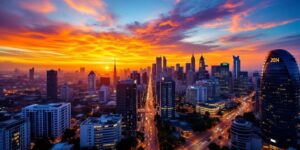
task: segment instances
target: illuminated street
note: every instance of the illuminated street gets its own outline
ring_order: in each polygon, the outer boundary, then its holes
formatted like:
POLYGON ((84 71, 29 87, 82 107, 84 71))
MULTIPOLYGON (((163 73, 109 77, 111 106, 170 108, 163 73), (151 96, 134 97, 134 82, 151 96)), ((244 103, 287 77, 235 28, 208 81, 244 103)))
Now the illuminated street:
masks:
POLYGON ((157 133, 154 119, 155 117, 156 112, 154 106, 154 100, 152 90, 152 81, 150 77, 149 80, 147 92, 147 96, 145 106, 145 115, 142 120, 143 128, 144 126, 145 142, 145 149, 148 150, 157 150, 158 148, 157 137, 157 133))
POLYGON ((186 144, 180 148, 178 149, 185 150, 197 150, 202 149, 200 150, 208 149, 208 145, 212 142, 214 142, 222 146, 227 145, 228 141, 228 129, 230 129, 232 120, 236 117, 236 116, 241 115, 245 112, 247 112, 251 111, 252 107, 251 98, 252 97, 254 93, 253 93, 249 96, 244 99, 246 100, 242 100, 242 98, 236 100, 242 104, 238 107, 238 108, 228 113, 223 115, 220 123, 211 129, 207 131, 199 133, 194 133, 190 138, 186 139, 186 144), (219 139, 219 136, 222 136, 222 139, 219 139))

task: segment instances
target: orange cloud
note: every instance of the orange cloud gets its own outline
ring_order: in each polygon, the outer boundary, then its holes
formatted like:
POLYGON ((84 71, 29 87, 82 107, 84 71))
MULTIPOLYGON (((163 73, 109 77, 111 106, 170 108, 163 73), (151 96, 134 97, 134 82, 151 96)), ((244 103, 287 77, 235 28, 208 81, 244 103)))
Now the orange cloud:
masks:
POLYGON ((56 10, 55 6, 48 0, 30 0, 28 1, 20 1, 20 3, 21 7, 30 11, 40 13, 48 13, 52 12, 56 10))
POLYGON ((82 13, 94 16, 98 21, 104 22, 104 21, 108 23, 110 26, 114 22, 114 18, 112 14, 109 11, 108 13, 107 7, 103 0, 64 0, 68 6, 81 13, 82 13))
POLYGON ((246 17, 249 15, 250 11, 247 11, 237 14, 231 16, 231 25, 228 30, 232 32, 241 32, 254 30, 259 29, 265 29, 272 28, 278 26, 284 25, 298 20, 300 19, 296 19, 281 21, 277 22, 265 23, 253 23, 244 19, 246 17))

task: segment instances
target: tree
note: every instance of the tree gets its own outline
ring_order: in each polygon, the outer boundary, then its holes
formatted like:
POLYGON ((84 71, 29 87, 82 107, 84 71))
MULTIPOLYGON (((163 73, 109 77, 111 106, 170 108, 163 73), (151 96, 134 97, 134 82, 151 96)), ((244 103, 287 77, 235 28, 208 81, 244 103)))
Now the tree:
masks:
POLYGON ((35 142, 35 146, 34 144, 33 150, 47 150, 52 149, 50 148, 54 145, 51 143, 51 139, 47 137, 42 137, 44 138, 37 139, 35 142))
POLYGON ((65 142, 67 141, 68 142, 75 137, 76 133, 77 132, 73 129, 66 129, 63 134, 62 137, 62 141, 65 142))

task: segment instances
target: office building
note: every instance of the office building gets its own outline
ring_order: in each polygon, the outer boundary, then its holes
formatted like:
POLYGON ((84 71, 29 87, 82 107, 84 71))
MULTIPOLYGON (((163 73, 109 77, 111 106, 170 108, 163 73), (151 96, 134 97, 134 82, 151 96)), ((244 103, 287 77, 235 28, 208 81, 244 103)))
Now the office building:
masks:
POLYGON ((114 149, 116 148, 116 144, 120 141, 122 136, 121 133, 122 132, 121 123, 122 118, 121 115, 117 115, 107 114, 97 118, 96 117, 92 117, 88 118, 80 124, 80 147, 90 149, 95 148, 101 150, 114 149))
POLYGON ((85 69, 86 68, 82 67, 80 69, 80 74, 84 75, 85 73, 85 69))
POLYGON ((29 69, 29 80, 32 81, 34 80, 34 76, 35 72, 34 68, 30 68, 32 69, 29 69))
POLYGON ((223 97, 227 97, 230 93, 231 89, 230 82, 231 81, 230 76, 229 63, 221 63, 220 65, 216 65, 211 67, 211 72, 212 78, 216 78, 218 80, 220 88, 220 93, 223 97))
POLYGON ((193 85, 195 81, 195 72, 194 72, 191 70, 189 70, 186 75, 186 81, 188 86, 191 85, 193 85))
POLYGON ((233 56, 233 79, 239 79, 239 76, 241 68, 240 64, 240 60, 239 56, 233 56))
POLYGON ((199 61, 199 74, 198 78, 199 80, 208 79, 209 78, 209 74, 207 70, 206 69, 207 65, 205 64, 205 60, 202 54, 199 61))
POLYGON ((263 138, 265 143, 282 148, 286 148, 290 146, 296 147, 299 143, 300 136, 299 129, 299 113, 300 103, 299 99, 300 95, 300 78, 299 69, 297 63, 295 59, 289 52, 285 50, 278 49, 270 51, 268 55, 264 64, 263 69, 261 83, 261 98, 260 96, 261 104, 261 114, 262 120, 261 125, 263 138))
POLYGON ((160 91, 156 94, 159 94, 159 103, 160 101, 159 108, 159 112, 160 116, 164 119, 170 119, 174 117, 175 115, 175 82, 170 78, 162 78, 157 84, 158 87, 156 88, 160 91))
POLYGON ((142 83, 144 84, 148 84, 148 77, 147 72, 143 72, 142 75, 142 83))
POLYGON ((21 118, 8 118, 4 119, 1 119, 0 122, 0 149, 3 150, 25 150, 30 149, 30 129, 28 120, 21 118))
POLYGON ((106 103, 109 99, 110 94, 109 89, 109 87, 104 85, 103 84, 98 92, 99 96, 99 102, 102 103, 106 103))
POLYGON ((138 85, 142 84, 141 83, 141 80, 140 73, 136 72, 138 71, 133 71, 130 76, 131 79, 138 85))
POLYGON ((236 118, 233 122, 230 131, 230 145, 232 149, 245 150, 260 150, 262 149, 262 145, 261 138, 254 134, 253 129, 252 123, 242 118, 236 118))
POLYGON ((156 72, 155 70, 156 74, 156 81, 160 80, 162 76, 161 77, 162 71, 162 58, 160 57, 156 57, 156 72))
POLYGON ((156 64, 154 64, 156 63, 152 64, 152 79, 155 80, 156 78, 156 64))
POLYGON ((130 79, 128 80, 123 80, 118 82, 117 87, 117 102, 116 111, 117 113, 122 115, 122 121, 125 129, 129 131, 135 131, 137 127, 137 86, 134 82, 134 81, 130 79))
POLYGON ((166 73, 167 71, 167 60, 165 56, 163 56, 163 72, 166 73))
POLYGON ((23 108, 22 110, 22 114, 24 118, 29 120, 30 124, 30 135, 33 140, 44 137, 51 137, 55 139, 56 138, 60 137, 67 128, 70 128, 71 118, 71 104, 69 103, 51 103, 47 104, 34 104, 23 108))
POLYGON ((194 105, 197 105, 199 103, 207 102, 208 99, 207 94, 207 88, 203 86, 199 86, 195 85, 196 86, 188 86, 186 92, 186 102, 188 102, 194 105))
POLYGON ((185 71, 187 74, 190 69, 191 71, 191 64, 190 63, 186 63, 186 65, 185 69, 186 69, 185 71))
POLYGON ((69 85, 68 84, 64 84, 61 88, 60 93, 60 99, 64 101, 70 101, 72 97, 73 91, 73 89, 69 87, 69 85))
POLYGON ((95 75, 94 71, 91 71, 88 75, 88 91, 95 91, 96 89, 96 73, 95 75))
POLYGON ((194 54, 193 52, 191 59, 191 68, 194 73, 195 71, 195 67, 196 69, 195 63, 195 59, 194 54))
POLYGON ((48 100, 57 101, 58 86, 58 82, 57 71, 53 70, 48 70, 47 73, 47 98, 48 100))
POLYGON ((113 79, 113 88, 116 88, 118 80, 117 75, 116 61, 116 59, 114 59, 114 66, 113 79))

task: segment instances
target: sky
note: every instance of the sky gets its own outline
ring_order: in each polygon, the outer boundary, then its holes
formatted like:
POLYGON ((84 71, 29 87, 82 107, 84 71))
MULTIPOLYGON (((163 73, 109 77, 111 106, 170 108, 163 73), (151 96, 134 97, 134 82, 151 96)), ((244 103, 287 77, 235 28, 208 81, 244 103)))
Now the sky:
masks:
POLYGON ((135 69, 148 66, 155 61, 155 56, 167 56, 168 65, 179 63, 183 65, 190 61, 190 57, 194 52, 198 65, 200 54, 204 56, 209 67, 224 62, 228 62, 232 65, 232 55, 239 55, 241 59, 242 70, 260 70, 268 51, 275 49, 285 49, 292 53, 299 63, 300 59, 300 0, 294 0, 283 1, 279 0, 199 0, 0 0, 0 68, 5 69, 34 67, 39 68, 53 68, 78 69, 84 67, 95 69, 112 68, 113 60, 117 60, 118 68, 131 68, 135 69))

